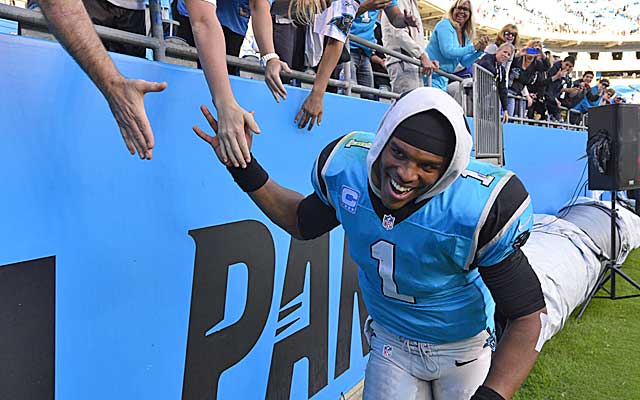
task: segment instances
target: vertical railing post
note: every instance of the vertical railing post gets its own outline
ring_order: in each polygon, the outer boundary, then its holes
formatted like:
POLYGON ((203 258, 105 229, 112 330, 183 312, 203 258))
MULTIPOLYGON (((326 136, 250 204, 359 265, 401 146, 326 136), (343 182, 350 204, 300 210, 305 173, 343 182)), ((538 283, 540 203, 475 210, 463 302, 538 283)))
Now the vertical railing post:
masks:
POLYGON ((165 46, 164 37, 160 0, 149 0, 150 7, 150 11, 151 31, 153 37, 159 41, 159 47, 153 50, 154 58, 155 61, 165 61, 166 57, 166 50, 165 46))
MULTIPOLYGON (((351 60, 347 61, 349 62, 343 63, 343 82, 347 84, 346 88, 344 90, 344 94, 348 96, 352 96, 351 83, 351 66, 352 62, 351 60)), ((345 48, 349 49, 350 47, 350 41, 348 37, 344 44, 345 48)), ((348 53, 351 54, 351 52, 348 53)))

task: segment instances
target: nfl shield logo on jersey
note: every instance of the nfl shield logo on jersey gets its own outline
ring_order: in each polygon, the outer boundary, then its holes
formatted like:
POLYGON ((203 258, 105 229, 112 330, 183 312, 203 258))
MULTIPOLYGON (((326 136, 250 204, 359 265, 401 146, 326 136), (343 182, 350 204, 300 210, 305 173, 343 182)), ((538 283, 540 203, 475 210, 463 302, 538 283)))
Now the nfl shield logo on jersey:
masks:
POLYGON ((358 200, 359 200, 360 194, 357 190, 343 185, 341 190, 340 203, 342 207, 350 213, 355 214, 358 200))
POLYGON ((394 226, 395 219, 396 218, 391 215, 384 215, 382 223, 383 227, 387 230, 392 230, 394 226))

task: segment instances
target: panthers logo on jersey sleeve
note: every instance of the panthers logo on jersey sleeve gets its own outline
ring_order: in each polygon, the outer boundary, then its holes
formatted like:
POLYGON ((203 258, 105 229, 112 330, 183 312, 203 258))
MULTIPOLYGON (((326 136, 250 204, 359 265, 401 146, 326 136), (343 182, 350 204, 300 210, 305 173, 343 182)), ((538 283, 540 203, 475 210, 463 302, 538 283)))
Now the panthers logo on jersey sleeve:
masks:
POLYGON ((331 4, 324 12, 316 16, 314 27, 314 32, 323 36, 331 37, 344 43, 347 38, 359 6, 354 0, 334 0, 331 4))

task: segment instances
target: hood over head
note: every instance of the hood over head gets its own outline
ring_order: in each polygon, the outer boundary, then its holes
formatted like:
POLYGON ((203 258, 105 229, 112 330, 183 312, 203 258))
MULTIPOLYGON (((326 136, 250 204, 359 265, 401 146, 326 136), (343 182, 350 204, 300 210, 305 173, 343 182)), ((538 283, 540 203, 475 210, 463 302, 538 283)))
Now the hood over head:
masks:
MULTIPOLYGON (((415 89, 405 94, 395 101, 383 117, 376 132, 376 136, 367 156, 368 178, 372 191, 381 198, 380 188, 374 182, 379 182, 378 172, 374 166, 383 150, 394 134, 401 123, 414 115, 431 110, 435 110, 441 113, 448 121, 453 129, 450 133, 455 139, 455 147, 447 168, 435 184, 414 201, 417 202, 435 196, 448 188, 458 177, 467 166, 469 162, 472 143, 471 137, 462 108, 452 97, 442 90, 428 87, 415 89)), ((425 141, 429 141, 431 137, 436 137, 428 130, 436 128, 432 126, 423 126, 425 141)))

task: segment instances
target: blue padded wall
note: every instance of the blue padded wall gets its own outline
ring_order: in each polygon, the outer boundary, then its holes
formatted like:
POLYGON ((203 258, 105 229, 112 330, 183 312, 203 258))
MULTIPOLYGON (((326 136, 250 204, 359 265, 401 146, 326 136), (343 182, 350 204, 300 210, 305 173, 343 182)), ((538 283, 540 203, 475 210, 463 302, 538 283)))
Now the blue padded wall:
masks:
MULTIPOLYGON (((165 93, 146 95, 146 107, 156 138, 153 160, 144 162, 128 154, 105 100, 78 66, 57 44, 0 34, 0 119, 2 128, 0 142, 0 266, 44 258, 55 263, 55 399, 180 399, 184 389, 210 399, 294 398, 337 399, 363 377, 366 360, 360 335, 358 300, 353 291, 353 268, 343 256, 344 238, 340 228, 310 245, 294 241, 268 220, 237 187, 215 158, 211 150, 192 133, 191 126, 207 124, 197 108, 211 100, 201 71, 115 55, 116 66, 128 77, 169 82, 165 93)), ((374 130, 387 105, 327 94, 323 124, 311 132, 296 129, 292 121, 307 92, 291 87, 286 102, 276 105, 263 82, 231 78, 238 102, 255 113, 263 133, 255 138, 253 152, 275 180, 304 194, 311 192, 309 174, 316 155, 332 139, 353 130, 374 130)), ((505 129, 506 160, 530 189, 537 211, 552 212, 568 200, 583 167, 576 160, 584 148, 585 134, 510 125, 505 129)))

